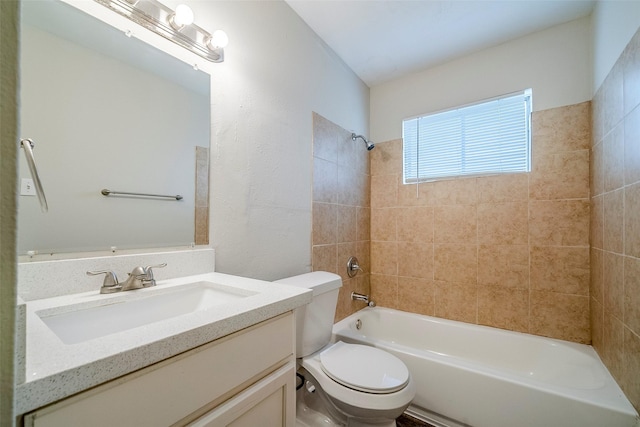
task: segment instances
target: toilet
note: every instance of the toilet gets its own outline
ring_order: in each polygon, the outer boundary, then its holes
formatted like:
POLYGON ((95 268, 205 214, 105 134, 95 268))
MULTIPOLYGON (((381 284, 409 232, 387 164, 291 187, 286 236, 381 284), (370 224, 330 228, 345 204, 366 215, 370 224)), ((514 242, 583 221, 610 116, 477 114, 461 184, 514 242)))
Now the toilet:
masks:
POLYGON ((415 389, 407 368, 401 360, 388 352, 369 346, 341 342, 331 342, 332 330, 339 290, 342 285, 340 276, 328 272, 318 271, 282 279, 276 282, 314 290, 312 302, 296 310, 296 356, 299 368, 299 378, 304 378, 297 393, 297 411, 298 425, 310 427, 314 425, 359 427, 372 426, 396 427, 395 419, 401 415, 415 396, 415 389))

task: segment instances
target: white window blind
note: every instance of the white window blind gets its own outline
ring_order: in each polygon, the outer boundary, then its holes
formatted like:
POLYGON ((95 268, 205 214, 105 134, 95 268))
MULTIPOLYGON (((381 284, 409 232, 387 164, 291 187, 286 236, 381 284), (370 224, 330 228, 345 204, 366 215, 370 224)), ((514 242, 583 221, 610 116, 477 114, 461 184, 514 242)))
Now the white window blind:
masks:
POLYGON ((530 137, 531 89, 522 92, 476 104, 403 121, 404 173, 404 183, 411 183, 469 175, 478 175, 530 171, 530 137))

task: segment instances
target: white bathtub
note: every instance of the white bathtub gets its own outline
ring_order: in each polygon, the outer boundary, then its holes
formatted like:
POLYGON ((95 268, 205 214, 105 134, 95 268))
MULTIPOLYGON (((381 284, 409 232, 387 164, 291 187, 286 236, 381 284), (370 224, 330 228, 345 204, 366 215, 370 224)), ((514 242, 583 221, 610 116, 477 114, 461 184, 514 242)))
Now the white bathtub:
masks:
POLYGON ((436 425, 486 427, 629 427, 639 425, 638 415, 600 360, 593 348, 589 346, 487 327, 446 320, 378 307, 364 309, 335 324, 333 329, 334 339, 348 342, 368 344, 388 351, 404 361, 416 383, 417 393, 408 412, 436 425))

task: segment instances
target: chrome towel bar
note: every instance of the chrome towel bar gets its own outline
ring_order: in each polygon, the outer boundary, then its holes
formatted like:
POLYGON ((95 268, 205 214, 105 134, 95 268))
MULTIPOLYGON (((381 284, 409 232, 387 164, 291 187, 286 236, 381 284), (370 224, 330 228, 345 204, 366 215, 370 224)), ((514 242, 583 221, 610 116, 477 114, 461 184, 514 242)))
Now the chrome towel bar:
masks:
POLYGON ((179 195, 161 195, 157 194, 139 193, 130 192, 114 191, 106 189, 102 189, 101 192, 102 195, 107 196, 113 195, 114 196, 122 195, 129 196, 135 196, 150 197, 163 198, 174 199, 178 201, 183 199, 183 196, 179 195))

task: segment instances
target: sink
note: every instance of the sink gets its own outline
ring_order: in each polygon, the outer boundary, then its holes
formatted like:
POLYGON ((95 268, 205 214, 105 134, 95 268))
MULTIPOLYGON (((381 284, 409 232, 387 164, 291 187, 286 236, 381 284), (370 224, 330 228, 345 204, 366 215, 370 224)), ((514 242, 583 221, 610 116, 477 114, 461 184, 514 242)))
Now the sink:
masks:
POLYGON ((101 299, 87 303, 80 303, 42 310, 35 312, 47 326, 64 344, 75 344, 157 322, 208 309, 242 299, 258 293, 203 281, 177 286, 167 289, 143 289, 139 291, 128 291, 111 298, 101 299))

